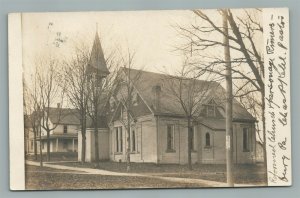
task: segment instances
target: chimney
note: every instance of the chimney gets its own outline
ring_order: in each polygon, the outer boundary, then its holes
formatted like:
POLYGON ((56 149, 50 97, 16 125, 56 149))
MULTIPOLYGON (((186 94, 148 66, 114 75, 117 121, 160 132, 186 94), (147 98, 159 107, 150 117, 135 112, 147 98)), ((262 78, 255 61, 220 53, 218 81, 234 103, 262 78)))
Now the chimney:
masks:
POLYGON ((57 103, 57 108, 60 108, 61 107, 60 103, 57 103))
POLYGON ((152 89, 154 97, 154 109, 158 112, 160 109, 160 103, 161 91, 161 87, 160 85, 156 85, 152 87, 152 89))

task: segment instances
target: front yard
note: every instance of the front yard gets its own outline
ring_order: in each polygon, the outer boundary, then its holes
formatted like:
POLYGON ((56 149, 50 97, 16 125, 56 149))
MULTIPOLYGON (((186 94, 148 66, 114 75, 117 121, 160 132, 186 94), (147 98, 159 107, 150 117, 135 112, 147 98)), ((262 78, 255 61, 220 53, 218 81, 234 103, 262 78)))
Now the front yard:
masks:
MULTIPOLYGON (((50 155, 50 161, 77 161, 78 157, 78 153, 76 152, 51 152, 50 155)), ((36 161, 40 161, 40 154, 37 155, 37 158, 35 158, 34 154, 29 154, 31 155, 26 155, 26 160, 36 161)), ((42 156, 43 161, 45 162, 47 161, 47 157, 46 153, 43 153, 42 156)))
MULTIPOLYGON (((193 165, 193 170, 188 169, 187 165, 167 164, 138 163, 131 163, 130 173, 140 173, 148 175, 152 175, 168 177, 173 177, 188 178, 209 180, 213 181, 222 182, 226 182, 226 165, 193 165)), ((235 183, 244 184, 251 184, 262 185, 264 176, 263 165, 261 164, 257 164, 255 165, 236 165, 234 168, 234 173, 235 183)), ((99 163, 98 169, 106 170, 116 172, 127 172, 127 167, 126 163, 110 162, 105 161, 99 163)), ((96 164, 92 163, 68 162, 60 162, 56 164, 75 167, 96 168, 96 164)))
MULTIPOLYGON (((187 165, 167 164, 139 163, 131 163, 129 173, 138 173, 146 176, 116 176, 112 175, 88 174, 84 172, 67 170, 63 170, 45 167, 26 165, 26 189, 37 190, 72 189, 113 189, 136 188, 192 188, 209 187, 208 182, 206 181, 221 182, 226 182, 226 165, 204 165, 194 164, 192 170, 189 170, 187 165), (194 179, 207 180, 201 183, 186 182, 175 178, 194 179), (165 177, 170 179, 161 179, 165 177)), ((49 164, 73 167, 97 169, 121 173, 127 173, 127 164, 107 161, 100 162, 97 167, 95 163, 85 163, 77 162, 77 153, 51 153, 51 162, 49 164)), ((236 184, 263 185, 264 172, 262 164, 257 164, 253 165, 235 165, 234 170, 234 180, 236 184)), ((35 160, 34 156, 27 156, 26 159, 32 161, 39 162, 39 158, 35 160)), ((43 154, 44 162, 46 161, 46 156, 43 154)))
POLYGON ((115 189, 138 188, 192 188, 209 187, 204 184, 190 184, 178 182, 165 181, 160 179, 143 177, 127 176, 110 176, 96 175, 76 173, 62 170, 53 169, 53 168, 41 167, 26 165, 26 178, 25 182, 27 190, 48 190, 71 189, 115 189))

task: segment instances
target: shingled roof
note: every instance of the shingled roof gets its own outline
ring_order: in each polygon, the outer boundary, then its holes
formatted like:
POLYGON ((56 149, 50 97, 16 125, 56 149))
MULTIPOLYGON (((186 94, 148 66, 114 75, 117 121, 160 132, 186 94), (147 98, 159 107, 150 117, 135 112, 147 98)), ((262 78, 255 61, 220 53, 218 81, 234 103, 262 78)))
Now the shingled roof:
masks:
POLYGON ((96 33, 92 49, 90 59, 88 65, 88 72, 97 72, 97 74, 102 76, 106 76, 110 73, 108 69, 107 68, 106 62, 104 56, 103 50, 101 45, 98 33, 97 31, 96 33))
MULTIPOLYGON (((62 108, 50 108, 50 113, 49 118, 51 122, 55 124, 70 125, 80 125, 80 116, 77 110, 78 109, 62 108)), ((98 128, 108 128, 106 119, 107 120, 105 116, 99 116, 97 123, 98 128)), ((86 124, 87 128, 93 128, 94 126, 92 120, 88 115, 87 118, 86 124)))
POLYGON ((80 124, 78 111, 76 109, 64 108, 51 108, 53 107, 49 108, 49 118, 52 123, 57 124, 63 124, 74 125, 78 125, 80 124))
MULTIPOLYGON (((133 82, 140 96, 154 114, 159 115, 180 116, 184 116, 184 112, 180 104, 176 100, 172 94, 168 93, 166 86, 170 86, 167 81, 171 80, 169 75, 162 74, 140 70, 123 68, 122 69, 127 76, 130 71, 131 79, 135 79, 137 75, 139 77, 133 82), (156 86, 160 86, 161 88, 159 100, 159 109, 155 109, 155 95, 152 88, 156 86)), ((209 83, 209 89, 206 93, 206 102, 212 99, 217 103, 219 109, 225 111, 225 90, 219 83, 212 81, 208 81, 196 80, 197 86, 203 86, 209 83)), ((233 119, 241 121, 255 121, 255 119, 238 101, 234 99, 233 102, 233 119)))

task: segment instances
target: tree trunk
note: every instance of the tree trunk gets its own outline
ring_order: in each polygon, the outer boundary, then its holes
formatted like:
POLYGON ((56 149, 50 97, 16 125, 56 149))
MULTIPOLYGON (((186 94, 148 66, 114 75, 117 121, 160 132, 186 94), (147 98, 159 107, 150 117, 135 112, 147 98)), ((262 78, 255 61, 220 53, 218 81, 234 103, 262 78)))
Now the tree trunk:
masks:
POLYGON ((47 131, 47 160, 49 163, 50 159, 50 131, 47 131))
POLYGON ((81 162, 83 162, 84 163, 86 159, 86 135, 84 131, 82 131, 82 143, 81 158, 81 162))
POLYGON ((42 148, 42 144, 41 129, 41 125, 39 125, 39 133, 40 143, 39 147, 40 153, 40 167, 43 167, 43 159, 42 148))
POLYGON ((223 25, 225 34, 224 39, 224 53, 226 65, 226 162, 227 178, 227 182, 229 187, 233 187, 234 186, 233 175, 233 149, 232 151, 233 143, 233 137, 232 116, 232 84, 231 65, 230 58, 231 60, 230 53, 229 45, 228 30, 228 23, 227 25, 228 12, 226 8, 224 11, 223 9, 223 25))
POLYGON ((81 122, 81 131, 82 141, 81 156, 81 162, 85 163, 83 162, 85 162, 86 148, 86 124, 85 124, 86 122, 84 117, 81 122))
POLYGON ((191 159, 192 147, 192 136, 191 132, 192 134, 191 127, 191 119, 192 118, 188 117, 188 135, 187 133, 188 137, 188 166, 189 170, 192 170, 192 163, 191 159))
POLYGON ((37 133, 36 126, 34 126, 35 130, 34 128, 34 143, 33 144, 34 148, 34 152, 35 160, 37 160, 37 133))

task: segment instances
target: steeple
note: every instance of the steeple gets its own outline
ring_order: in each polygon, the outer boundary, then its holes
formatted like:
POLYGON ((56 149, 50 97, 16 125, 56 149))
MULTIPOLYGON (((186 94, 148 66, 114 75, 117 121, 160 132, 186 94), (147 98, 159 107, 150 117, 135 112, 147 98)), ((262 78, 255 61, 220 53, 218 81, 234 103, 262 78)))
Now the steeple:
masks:
POLYGON ((97 30, 96 33, 92 49, 90 59, 88 65, 88 72, 95 72, 97 76, 102 77, 100 78, 105 77, 110 73, 107 67, 102 48, 99 37, 97 30))

